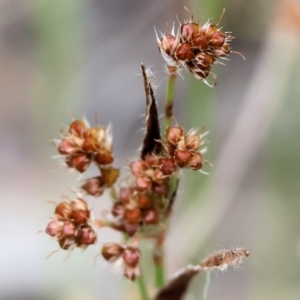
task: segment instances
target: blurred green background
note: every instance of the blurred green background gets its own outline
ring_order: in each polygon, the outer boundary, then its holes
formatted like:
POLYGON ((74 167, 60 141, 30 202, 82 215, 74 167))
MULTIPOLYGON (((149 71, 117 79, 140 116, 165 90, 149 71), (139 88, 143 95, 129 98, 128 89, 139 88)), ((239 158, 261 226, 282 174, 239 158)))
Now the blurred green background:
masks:
MULTIPOLYGON (((113 274, 100 257, 93 265, 94 256, 99 252, 102 243, 119 239, 107 229, 100 232, 98 245, 83 252, 75 250, 67 261, 63 262, 66 254, 63 250, 44 260, 50 252, 57 249, 57 245, 44 233, 36 234, 37 230, 44 230, 54 206, 46 201, 55 201, 78 186, 78 175, 62 169, 50 171, 58 162, 50 158, 57 153, 50 140, 58 137, 59 130, 72 119, 68 110, 78 117, 86 116, 93 125, 97 109, 101 125, 113 124, 114 148, 118 167, 137 156, 142 137, 144 105, 144 94, 139 63, 150 66, 156 77, 156 100, 162 113, 166 75, 155 41, 154 27, 165 32, 166 23, 189 18, 184 5, 193 11, 195 18, 203 23, 210 17, 217 22, 223 8, 227 10, 222 23, 225 31, 232 31, 236 39, 232 42, 233 49, 244 54, 246 60, 233 53, 225 66, 218 65, 213 70, 218 76, 218 84, 213 90, 184 71, 176 86, 175 113, 178 123, 186 128, 206 126, 209 131, 209 150, 206 157, 215 167, 205 169, 210 175, 184 171, 171 225, 167 246, 169 275, 189 263, 196 263, 214 250, 244 247, 250 251, 250 256, 240 269, 212 275, 207 299, 238 300, 283 299, 300 299, 300 61, 300 0, 263 1, 225 0, 172 1, 104 0, 42 0, 1 0, 0 5, 0 142, 1 206, 0 229, 2 240, 0 251, 0 299, 49 300, 137 299, 134 286, 124 281, 120 275, 113 274)), ((205 276, 199 276, 193 283, 187 299, 202 299, 205 276)), ((100 216, 100 209, 109 209, 109 200, 104 198, 90 200, 94 214, 100 216)))

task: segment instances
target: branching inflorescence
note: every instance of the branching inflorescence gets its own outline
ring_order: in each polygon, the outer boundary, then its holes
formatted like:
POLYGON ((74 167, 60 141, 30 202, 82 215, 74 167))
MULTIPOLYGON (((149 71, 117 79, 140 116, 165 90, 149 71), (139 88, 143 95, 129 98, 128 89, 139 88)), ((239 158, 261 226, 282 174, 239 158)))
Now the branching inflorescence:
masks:
MULTIPOLYGON (((73 120, 65 132, 61 134, 61 140, 55 141, 64 165, 83 174, 92 163, 99 169, 99 175, 85 180, 81 186, 77 197, 57 204, 53 217, 47 226, 46 233, 55 239, 63 250, 71 250, 78 247, 85 248, 97 242, 96 230, 103 227, 109 227, 122 233, 123 239, 120 243, 112 242, 102 245, 101 254, 105 260, 122 266, 125 277, 131 280, 143 278, 140 263, 142 255, 139 245, 141 239, 151 239, 154 245, 153 256, 157 288, 161 288, 165 285, 163 247, 168 226, 168 221, 177 192, 182 168, 201 172, 204 164, 211 164, 203 158, 206 132, 193 130, 185 131, 181 126, 172 124, 172 116, 173 98, 167 95, 174 95, 174 81, 180 68, 185 67, 198 79, 205 80, 211 71, 211 66, 221 58, 226 58, 230 52, 231 35, 218 29, 219 22, 214 26, 210 21, 201 26, 193 21, 193 17, 190 12, 190 20, 180 25, 176 35, 173 30, 157 39, 160 51, 167 64, 170 80, 167 86, 165 132, 161 135, 157 109, 152 86, 143 63, 141 64, 146 97, 146 129, 140 157, 129 164, 130 175, 119 181, 120 169, 113 166, 112 140, 111 127, 90 126, 86 120, 73 120), (100 197, 108 188, 113 202, 110 211, 102 220, 92 216, 85 196, 100 197)), ((224 266, 238 264, 250 253, 246 250, 239 248, 233 250, 223 250, 212 255, 192 272, 188 267, 183 273, 183 288, 176 299, 180 299, 190 280, 194 275, 189 277, 188 274, 195 274, 201 271, 226 268, 224 266)), ((175 280, 171 280, 154 299, 175 299, 173 287, 178 288, 182 283, 178 275, 175 280)), ((140 291, 143 299, 148 299, 144 283, 140 281, 140 291)))

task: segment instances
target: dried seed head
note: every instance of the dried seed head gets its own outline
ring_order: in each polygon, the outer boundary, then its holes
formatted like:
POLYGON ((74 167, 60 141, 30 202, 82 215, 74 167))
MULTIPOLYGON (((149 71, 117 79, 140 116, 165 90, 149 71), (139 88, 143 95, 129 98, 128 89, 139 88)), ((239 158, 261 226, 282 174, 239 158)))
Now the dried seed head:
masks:
POLYGON ((101 253, 105 260, 106 259, 108 261, 113 262, 117 260, 123 254, 124 250, 124 246, 121 245, 116 243, 108 243, 103 245, 101 253))
POLYGON ((230 266, 237 266, 243 262, 245 258, 249 256, 250 252, 249 251, 242 248, 235 248, 237 249, 227 250, 221 250, 214 253, 203 260, 200 266, 205 270, 213 270, 217 269, 221 270, 225 270, 230 266))
MULTIPOLYGON (((218 26, 221 21, 224 12, 223 12, 219 21, 217 24, 212 24, 210 21, 201 26, 193 21, 192 12, 191 14, 190 20, 181 25, 179 30, 176 36, 163 34, 161 39, 157 38, 160 51, 169 68, 175 68, 175 74, 178 69, 184 67, 194 75, 198 79, 202 80, 209 85, 205 79, 210 73, 211 68, 215 61, 219 60, 219 58, 226 58, 230 53, 229 43, 233 38, 229 33, 221 31, 218 26)), ((214 85, 216 84, 216 79, 213 73, 214 85)), ((172 32, 176 31, 173 28, 172 32)))

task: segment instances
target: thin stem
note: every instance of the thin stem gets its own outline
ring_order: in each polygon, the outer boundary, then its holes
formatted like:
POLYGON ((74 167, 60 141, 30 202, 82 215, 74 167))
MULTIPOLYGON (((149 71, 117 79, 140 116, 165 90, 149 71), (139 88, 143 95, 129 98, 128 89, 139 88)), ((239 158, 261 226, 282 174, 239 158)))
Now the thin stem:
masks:
POLYGON ((157 288, 162 288, 165 284, 165 275, 164 256, 164 244, 166 232, 164 229, 158 236, 156 239, 156 241, 153 256, 154 263, 155 269, 155 284, 157 288))
POLYGON ((163 265, 155 265, 155 284, 157 288, 160 288, 164 286, 165 280, 165 269, 163 265))
POLYGON ((165 130, 172 125, 171 124, 171 123, 173 115, 173 107, 175 88, 175 84, 177 76, 177 68, 172 66, 168 66, 168 71, 169 75, 167 84, 166 89, 165 108, 165 117, 164 124, 165 130))
POLYGON ((136 279, 136 280, 140 294, 141 298, 141 300, 149 300, 149 299, 146 286, 144 278, 142 274, 136 279))

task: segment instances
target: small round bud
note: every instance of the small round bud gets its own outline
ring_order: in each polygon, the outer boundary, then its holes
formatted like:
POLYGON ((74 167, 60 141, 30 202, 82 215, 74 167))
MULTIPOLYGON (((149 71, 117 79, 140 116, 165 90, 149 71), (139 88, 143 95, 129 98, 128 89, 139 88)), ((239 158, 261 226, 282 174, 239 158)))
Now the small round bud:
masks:
POLYGON ((64 219, 69 219, 71 216, 72 211, 71 206, 69 203, 65 202, 62 202, 58 204, 55 209, 55 214, 60 217, 64 219))
POLYGON ((206 50, 208 47, 208 43, 207 36, 202 30, 198 35, 194 37, 192 41, 191 41, 193 46, 197 47, 200 50, 206 50))
POLYGON ((186 40, 190 41, 192 38, 193 37, 197 35, 199 31, 199 25, 196 23, 188 23, 181 25, 180 32, 181 30, 181 35, 184 40, 186 40))
POLYGON ((115 203, 114 204, 112 208, 112 212, 113 216, 118 217, 123 217, 125 209, 124 204, 121 202, 119 201, 115 203))
POLYGON ((196 55, 197 65, 199 65, 202 70, 209 67, 214 63, 215 59, 210 55, 203 52, 200 52, 200 53, 196 55))
POLYGON ((84 121, 82 120, 76 120, 72 122, 69 127, 69 131, 70 133, 78 136, 79 137, 84 137, 85 134, 87 130, 87 127, 84 121))
POLYGON ((105 165, 112 164, 114 160, 113 156, 111 152, 105 148, 102 148, 97 151, 97 152, 94 159, 97 164, 100 165, 105 165))
POLYGON ((216 31, 214 32, 210 35, 209 40, 210 44, 215 47, 222 47, 225 41, 225 33, 221 31, 216 31))
POLYGON ((206 30, 206 34, 209 36, 218 30, 217 26, 213 24, 209 25, 209 26, 206 30))
POLYGON ((86 201, 84 199, 80 198, 77 198, 72 201, 71 201, 70 205, 72 210, 88 210, 88 206, 86 201))
POLYGON ((73 155, 79 152, 80 150, 75 143, 70 140, 71 139, 64 138, 60 143, 58 147, 58 150, 60 154, 67 155, 73 155))
POLYGON ((158 216, 156 211, 152 209, 145 211, 144 213, 143 220, 145 224, 157 224, 158 222, 158 216))
POLYGON ((188 165, 190 158, 191 160, 192 154, 187 150, 176 150, 175 153, 174 157, 179 167, 183 168, 184 167, 188 165))
POLYGON ((176 145, 182 137, 183 137, 184 133, 183 129, 179 127, 169 127, 166 132, 166 136, 168 141, 169 142, 174 145, 176 145))
POLYGON ((88 245, 95 244, 97 239, 97 236, 94 230, 89 226, 85 226, 81 228, 80 229, 78 235, 76 239, 77 243, 80 245, 88 245))
POLYGON ((133 189, 130 187, 122 187, 120 190, 120 195, 119 197, 121 202, 125 204, 129 202, 133 195, 133 189))
POLYGON ((71 222, 70 221, 66 221, 65 223, 64 221, 63 229, 63 233, 64 237, 69 238, 74 238, 77 233, 77 229, 75 225, 71 222))
POLYGON ((74 224, 79 225, 86 224, 90 216, 90 211, 86 210, 73 210, 72 213, 71 217, 74 222, 74 224))
POLYGON ((171 53, 177 46, 175 37, 171 35, 167 35, 162 38, 161 38, 160 42, 159 49, 163 49, 162 50, 167 53, 166 54, 170 55, 171 53))
POLYGON ((152 179, 154 182, 159 184, 163 182, 167 179, 166 177, 160 169, 156 169, 153 174, 152 179))
POLYGON ((80 155, 72 156, 68 157, 66 161, 67 165, 71 168, 74 168, 81 173, 82 173, 87 169, 91 162, 91 158, 89 155, 83 154, 78 154, 80 155))
POLYGON ((178 60, 187 61, 192 61, 190 60, 194 59, 195 55, 193 51, 191 43, 185 42, 181 44, 176 51, 176 56, 178 60))
POLYGON ((194 134, 188 134, 185 138, 185 145, 186 149, 191 151, 195 151, 199 148, 201 144, 200 141, 200 137, 198 135, 194 134))
POLYGON ((93 137, 89 135, 85 138, 83 143, 81 147, 84 152, 90 153, 94 152, 98 150, 97 140, 93 137))
POLYGON ((137 209, 126 209, 124 213, 124 219, 130 224, 138 224, 141 219, 141 213, 140 209, 136 208, 137 209))
POLYGON ((146 164, 149 168, 157 166, 158 162, 158 160, 157 156, 153 155, 147 155, 145 159, 145 162, 146 164))
POLYGON ((57 220, 53 220, 49 222, 46 228, 46 233, 51 236, 53 237, 57 237, 61 236, 62 232, 62 229, 64 225, 64 222, 62 221, 57 220))
POLYGON ((106 259, 108 261, 113 262, 117 260, 123 253, 124 252, 124 248, 122 245, 115 243, 108 243, 103 245, 101 253, 105 260, 106 259))
POLYGON ((98 177, 94 177, 87 180, 85 182, 81 187, 87 194, 97 197, 101 196, 105 190, 105 185, 101 177, 99 175, 98 177))
POLYGON ((149 178, 145 176, 140 176, 138 177, 137 177, 135 182, 136 186, 136 188, 140 191, 148 190, 151 186, 151 182, 149 178))
POLYGON ((110 166, 111 167, 101 168, 100 167, 101 172, 101 176, 104 183, 107 187, 111 187, 117 180, 119 176, 120 172, 120 170, 116 168, 114 168, 110 166))
POLYGON ((171 175, 175 172, 177 168, 175 163, 173 159, 171 158, 160 158, 159 162, 160 164, 160 169, 164 175, 171 175))
POLYGON ((130 164, 130 169, 132 173, 134 176, 138 176, 144 173, 145 169, 146 169, 145 164, 142 160, 138 160, 133 162, 130 164))
POLYGON ((153 204, 153 200, 151 196, 147 194, 140 194, 142 193, 138 194, 137 199, 138 207, 141 209, 150 208, 153 204))
POLYGON ((64 238, 59 240, 59 246, 64 250, 68 250, 74 248, 76 245, 75 240, 71 238, 64 238))
POLYGON ((201 153, 197 152, 191 157, 191 160, 190 158, 189 162, 187 167, 190 169, 194 170, 198 170, 202 168, 202 157, 201 153))
POLYGON ((132 247, 128 246, 124 251, 122 255, 122 257, 124 261, 127 266, 135 268, 138 265, 140 257, 140 253, 139 249, 135 248, 136 247, 132 247))
POLYGON ((155 192, 157 195, 166 196, 168 193, 168 187, 166 183, 162 183, 164 184, 157 184, 153 185, 152 189, 154 193, 155 192))

